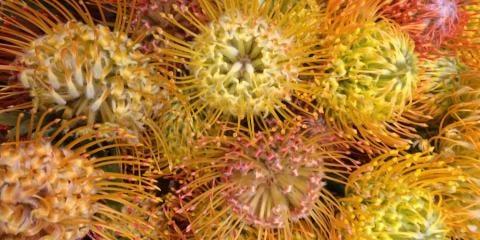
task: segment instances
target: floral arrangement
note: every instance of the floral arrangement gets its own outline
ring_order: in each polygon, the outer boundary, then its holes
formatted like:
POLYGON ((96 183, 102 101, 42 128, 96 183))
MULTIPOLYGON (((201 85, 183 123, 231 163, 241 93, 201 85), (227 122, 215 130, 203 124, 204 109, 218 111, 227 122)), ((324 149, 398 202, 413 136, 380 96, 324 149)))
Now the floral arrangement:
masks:
POLYGON ((480 0, 13 0, 2 0, 0 4, 0 240, 165 240, 169 239, 358 240, 480 240, 480 0))

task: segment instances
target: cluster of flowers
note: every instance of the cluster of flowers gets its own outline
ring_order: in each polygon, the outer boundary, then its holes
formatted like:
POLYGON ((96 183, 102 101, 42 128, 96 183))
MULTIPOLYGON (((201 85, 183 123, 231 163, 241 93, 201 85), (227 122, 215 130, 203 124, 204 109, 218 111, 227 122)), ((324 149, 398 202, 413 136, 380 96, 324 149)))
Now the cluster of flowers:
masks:
POLYGON ((13 240, 146 239, 228 239, 341 240, 480 239, 480 0, 31 0, 2 0, 0 4, 0 239, 13 240))

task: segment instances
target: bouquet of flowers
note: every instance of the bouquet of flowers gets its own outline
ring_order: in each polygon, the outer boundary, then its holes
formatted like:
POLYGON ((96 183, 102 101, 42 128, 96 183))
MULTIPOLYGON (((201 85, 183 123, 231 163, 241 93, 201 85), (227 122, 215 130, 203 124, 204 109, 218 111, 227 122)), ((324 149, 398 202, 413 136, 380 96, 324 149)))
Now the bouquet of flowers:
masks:
POLYGON ((480 0, 1 0, 0 5, 0 239, 11 240, 147 240, 170 239, 315 240, 419 240, 480 239, 480 0))

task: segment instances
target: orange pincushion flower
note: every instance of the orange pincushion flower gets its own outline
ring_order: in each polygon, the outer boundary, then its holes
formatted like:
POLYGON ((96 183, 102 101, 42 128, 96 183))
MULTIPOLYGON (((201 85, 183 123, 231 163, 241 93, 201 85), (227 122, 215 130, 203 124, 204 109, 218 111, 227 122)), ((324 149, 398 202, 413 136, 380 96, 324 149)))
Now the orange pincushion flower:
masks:
MULTIPOLYGON (((35 114, 31 115, 30 124, 26 135, 20 136, 20 124, 23 114, 19 116, 14 137, 0 145, 0 238, 5 239, 56 239, 75 240, 92 233, 106 239, 114 239, 112 232, 128 238, 133 238, 133 233, 124 227, 133 224, 140 224, 146 228, 150 228, 145 222, 132 216, 125 215, 107 203, 111 202, 136 208, 132 202, 134 198, 157 199, 145 192, 156 189, 154 181, 148 178, 110 170, 121 165, 127 167, 144 167, 153 164, 150 160, 126 154, 106 156, 99 155, 99 151, 114 150, 120 145, 113 143, 128 138, 120 133, 106 139, 95 133, 85 134, 77 138, 72 138, 77 132, 91 127, 77 124, 86 121, 85 117, 79 117, 62 124, 59 118, 46 123, 47 113, 35 120, 35 114)), ((131 152, 137 146, 124 143, 124 152, 131 152)), ((115 128, 107 130, 111 133, 116 132, 115 128)))

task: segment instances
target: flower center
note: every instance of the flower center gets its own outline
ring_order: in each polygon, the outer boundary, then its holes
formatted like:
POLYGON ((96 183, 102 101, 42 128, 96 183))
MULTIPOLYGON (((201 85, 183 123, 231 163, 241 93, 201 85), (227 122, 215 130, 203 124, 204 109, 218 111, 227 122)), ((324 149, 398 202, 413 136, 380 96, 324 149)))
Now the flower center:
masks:
POLYGON ((289 49, 292 42, 291 39, 284 39, 279 31, 261 19, 251 19, 240 14, 233 14, 224 16, 209 24, 208 30, 197 36, 193 44, 194 55, 188 66, 194 76, 200 83, 197 90, 203 93, 203 100, 212 107, 242 119, 246 116, 251 116, 265 113, 270 111, 282 101, 288 98, 290 92, 288 83, 297 81, 298 73, 297 68, 288 63, 289 59, 289 49))

